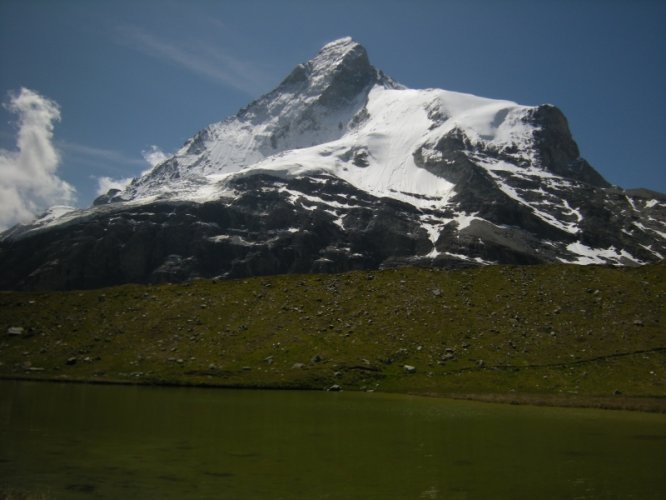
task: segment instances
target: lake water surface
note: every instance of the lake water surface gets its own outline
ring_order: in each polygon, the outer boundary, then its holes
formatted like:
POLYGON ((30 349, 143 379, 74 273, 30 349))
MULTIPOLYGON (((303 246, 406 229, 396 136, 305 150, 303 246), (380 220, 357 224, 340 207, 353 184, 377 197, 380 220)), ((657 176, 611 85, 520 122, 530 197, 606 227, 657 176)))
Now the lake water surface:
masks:
POLYGON ((29 493, 29 498, 88 498, 269 499, 568 498, 666 498, 666 416, 638 413, 486 404, 373 393, 282 392, 127 386, 110 386, 0 381, 0 492, 29 493))

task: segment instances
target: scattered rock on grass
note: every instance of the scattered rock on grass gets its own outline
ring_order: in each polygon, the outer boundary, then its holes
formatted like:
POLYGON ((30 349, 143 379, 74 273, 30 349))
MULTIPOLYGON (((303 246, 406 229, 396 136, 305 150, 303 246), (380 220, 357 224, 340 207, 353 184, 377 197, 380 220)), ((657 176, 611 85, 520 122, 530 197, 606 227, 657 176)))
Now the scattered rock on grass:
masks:
POLYGON ((407 373, 411 374, 416 373, 416 369, 414 366, 410 365, 404 365, 403 368, 403 370, 407 373))

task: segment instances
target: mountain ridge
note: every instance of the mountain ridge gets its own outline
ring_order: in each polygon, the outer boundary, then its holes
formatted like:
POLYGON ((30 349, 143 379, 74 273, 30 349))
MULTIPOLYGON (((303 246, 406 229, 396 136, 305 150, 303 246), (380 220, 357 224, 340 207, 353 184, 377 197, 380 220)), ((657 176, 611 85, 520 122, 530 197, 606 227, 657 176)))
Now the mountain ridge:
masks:
POLYGON ((456 267, 483 264, 561 262, 588 264, 638 265, 662 260, 666 254, 666 203, 662 194, 613 187, 582 157, 563 113, 553 105, 530 106, 439 89, 407 89, 371 65, 365 48, 348 37, 326 44, 312 60, 299 65, 274 89, 223 121, 210 125, 188 140, 179 151, 125 188, 99 197, 90 209, 54 212, 30 225, 15 227, 3 234, 0 241, 0 288, 85 288, 130 282, 178 281, 199 277, 232 277, 281 273, 332 272, 409 265, 456 267))

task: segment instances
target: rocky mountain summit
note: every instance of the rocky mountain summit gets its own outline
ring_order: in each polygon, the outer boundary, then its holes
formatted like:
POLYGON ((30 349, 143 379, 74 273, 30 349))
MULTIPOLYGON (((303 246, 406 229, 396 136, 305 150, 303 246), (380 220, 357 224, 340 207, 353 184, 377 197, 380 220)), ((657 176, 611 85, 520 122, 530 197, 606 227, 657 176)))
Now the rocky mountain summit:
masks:
POLYGON ((564 116, 554 105, 528 106, 437 89, 414 90, 403 87, 371 65, 365 48, 348 37, 325 45, 311 61, 297 66, 275 89, 239 111, 236 115, 200 131, 172 156, 122 190, 113 190, 98 198, 89 209, 53 210, 31 224, 15 227, 0 235, 0 288, 55 289, 100 287, 128 282, 180 281, 200 277, 236 277, 284 273, 338 272, 354 269, 372 269, 409 264, 453 267, 502 263, 521 264, 560 262, 583 264, 637 265, 662 260, 666 254, 666 195, 645 190, 626 190, 611 185, 581 156, 564 116))

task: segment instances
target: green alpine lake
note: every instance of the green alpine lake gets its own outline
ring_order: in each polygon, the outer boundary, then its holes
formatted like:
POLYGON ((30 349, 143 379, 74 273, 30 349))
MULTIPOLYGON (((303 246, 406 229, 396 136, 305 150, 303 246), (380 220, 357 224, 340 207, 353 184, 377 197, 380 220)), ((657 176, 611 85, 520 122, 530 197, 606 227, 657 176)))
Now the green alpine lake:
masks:
POLYGON ((636 412, 506 405, 392 394, 352 392, 231 390, 227 389, 0 381, 0 498, 52 499, 185 498, 359 499, 378 498, 643 498, 666 498, 666 415, 636 412))

